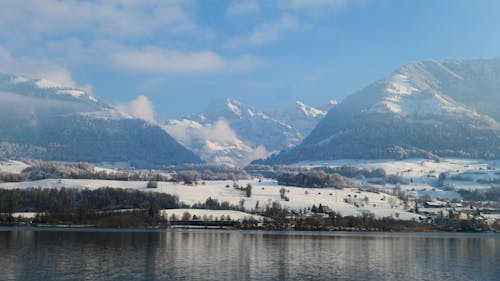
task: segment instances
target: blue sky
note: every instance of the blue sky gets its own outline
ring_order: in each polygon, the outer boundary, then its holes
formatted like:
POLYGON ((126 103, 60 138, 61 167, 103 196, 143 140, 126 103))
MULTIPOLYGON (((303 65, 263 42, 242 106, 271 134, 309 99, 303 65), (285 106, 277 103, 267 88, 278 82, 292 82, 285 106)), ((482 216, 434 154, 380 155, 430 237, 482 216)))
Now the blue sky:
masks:
POLYGON ((314 0, 182 1, 96 0, 92 1, 20 0, 3 2, 0 12, 0 71, 47 78, 66 84, 85 88, 109 102, 125 104, 143 95, 152 102, 157 119, 178 118, 203 110, 212 99, 232 97, 262 109, 286 107, 298 99, 317 107, 332 99, 340 100, 347 95, 386 75, 405 63, 416 60, 458 58, 488 58, 500 56, 500 1, 422 0, 314 0))

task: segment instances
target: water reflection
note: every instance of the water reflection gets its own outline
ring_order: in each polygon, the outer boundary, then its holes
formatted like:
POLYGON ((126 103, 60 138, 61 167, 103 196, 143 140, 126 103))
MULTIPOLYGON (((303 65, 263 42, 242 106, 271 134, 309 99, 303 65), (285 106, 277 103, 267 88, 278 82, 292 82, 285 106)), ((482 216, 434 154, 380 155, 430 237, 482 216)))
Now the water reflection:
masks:
POLYGON ((370 234, 324 234, 296 233, 292 235, 284 233, 252 232, 185 231, 173 232, 124 232, 16 231, 0 231, 0 280, 499 280, 499 248, 500 236, 490 235, 370 234))

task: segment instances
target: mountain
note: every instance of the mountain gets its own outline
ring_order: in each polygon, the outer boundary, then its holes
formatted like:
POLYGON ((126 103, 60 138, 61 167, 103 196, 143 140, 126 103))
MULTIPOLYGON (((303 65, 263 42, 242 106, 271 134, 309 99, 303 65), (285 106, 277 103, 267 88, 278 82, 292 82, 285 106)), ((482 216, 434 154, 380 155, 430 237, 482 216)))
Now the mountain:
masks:
POLYGON ((500 158, 500 59, 466 61, 458 60, 414 62, 402 67, 385 79, 372 83, 365 88, 349 96, 341 103, 332 109, 301 144, 294 148, 268 158, 264 163, 291 163, 310 160, 328 160, 344 158, 370 159, 377 158, 436 157, 455 157, 500 158))
POLYGON ((205 111, 199 114, 179 120, 169 120, 163 128, 181 143, 199 155, 203 159, 210 162, 222 163, 234 165, 244 165, 256 159, 266 157, 272 153, 292 147, 300 142, 305 134, 309 133, 317 122, 326 115, 326 111, 319 110, 298 102, 293 106, 285 109, 266 112, 258 110, 233 99, 223 99, 212 102, 205 111))
POLYGON ((299 101, 285 109, 273 110, 267 112, 267 114, 277 120, 290 125, 296 129, 301 134, 301 138, 303 138, 311 133, 311 132, 320 120, 324 118, 329 110, 338 103, 332 99, 329 103, 318 108, 311 107, 299 101))
POLYGON ((85 91, 60 85, 44 79, 32 80, 21 76, 0 74, 0 157, 13 159, 26 158, 34 158, 46 160, 101 162, 128 162, 137 167, 159 167, 172 164, 188 163, 199 163, 200 159, 178 143, 159 126, 140 119, 133 118, 85 91))

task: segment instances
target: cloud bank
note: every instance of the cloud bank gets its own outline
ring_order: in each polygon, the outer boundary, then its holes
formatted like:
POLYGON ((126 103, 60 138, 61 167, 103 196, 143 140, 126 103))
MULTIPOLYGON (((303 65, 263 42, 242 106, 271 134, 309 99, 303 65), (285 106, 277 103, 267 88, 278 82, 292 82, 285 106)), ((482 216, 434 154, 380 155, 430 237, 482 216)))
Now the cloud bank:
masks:
POLYGON ((251 69, 258 64, 258 60, 248 56, 244 56, 233 59, 227 59, 211 51, 185 52, 173 49, 163 49, 156 47, 146 47, 140 50, 124 51, 118 52, 111 55, 111 60, 116 68, 123 69, 134 72, 169 73, 201 73, 212 72, 235 71, 241 71, 251 69))
POLYGON ((154 107, 151 101, 146 96, 142 95, 126 104, 119 104, 116 106, 118 110, 122 111, 128 114, 133 117, 145 120, 152 123, 156 123, 154 107))
POLYGON ((225 119, 220 119, 212 124, 203 125, 193 121, 188 120, 172 121, 164 126, 166 131, 173 136, 182 144, 196 153, 204 160, 213 162, 238 165, 243 166, 254 160, 267 157, 269 153, 265 147, 261 145, 257 146, 248 143, 240 138, 237 133, 233 130, 225 119))

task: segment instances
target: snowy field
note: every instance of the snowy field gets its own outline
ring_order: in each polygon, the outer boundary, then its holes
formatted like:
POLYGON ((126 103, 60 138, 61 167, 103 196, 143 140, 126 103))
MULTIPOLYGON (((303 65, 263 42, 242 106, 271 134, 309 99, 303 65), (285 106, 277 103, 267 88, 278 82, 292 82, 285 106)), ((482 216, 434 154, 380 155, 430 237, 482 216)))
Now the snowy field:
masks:
MULTIPOLYGON (((432 160, 426 159, 386 160, 337 160, 333 161, 305 162, 298 163, 289 166, 310 168, 317 167, 332 167, 351 166, 366 169, 372 169, 381 168, 385 170, 388 175, 392 174, 401 176, 408 180, 409 184, 402 184, 400 188, 409 194, 418 197, 428 194, 433 198, 454 199, 461 199, 460 195, 452 191, 445 191, 437 187, 437 183, 440 172, 446 175, 445 185, 458 189, 466 189, 489 188, 492 184, 481 182, 481 180, 492 181, 500 178, 500 160, 457 159, 449 158, 451 159, 441 159, 438 163, 432 160)), ((369 185, 376 186, 385 190, 391 190, 396 186, 393 184, 378 185, 369 182, 369 180, 354 180, 364 185, 369 185)))
POLYGON ((25 163, 20 161, 10 160, 6 160, 4 161, 0 161, 0 172, 17 174, 21 173, 25 168, 30 167, 29 165, 25 163))
POLYGON ((247 210, 255 209, 257 201, 260 209, 275 201, 293 210, 298 210, 321 204, 328 207, 344 216, 372 213, 377 217, 391 217, 403 219, 418 218, 418 215, 404 211, 402 204, 398 198, 382 193, 377 193, 362 191, 355 189, 346 189, 340 190, 328 188, 306 188, 278 186, 276 181, 268 180, 261 182, 257 180, 250 180, 238 181, 237 184, 241 186, 252 184, 252 196, 247 198, 244 191, 233 188, 233 181, 207 181, 206 183, 192 186, 169 182, 160 182, 157 189, 146 189, 146 182, 138 181, 78 180, 70 179, 50 179, 38 181, 15 183, 0 183, 0 188, 28 188, 32 187, 55 188, 83 188, 96 189, 102 187, 127 188, 145 191, 153 191, 177 195, 181 201, 190 204, 202 202, 211 197, 220 201, 227 201, 237 206, 243 198, 244 206, 247 210), (279 191, 282 187, 286 189, 286 195, 290 201, 281 200, 279 191))

